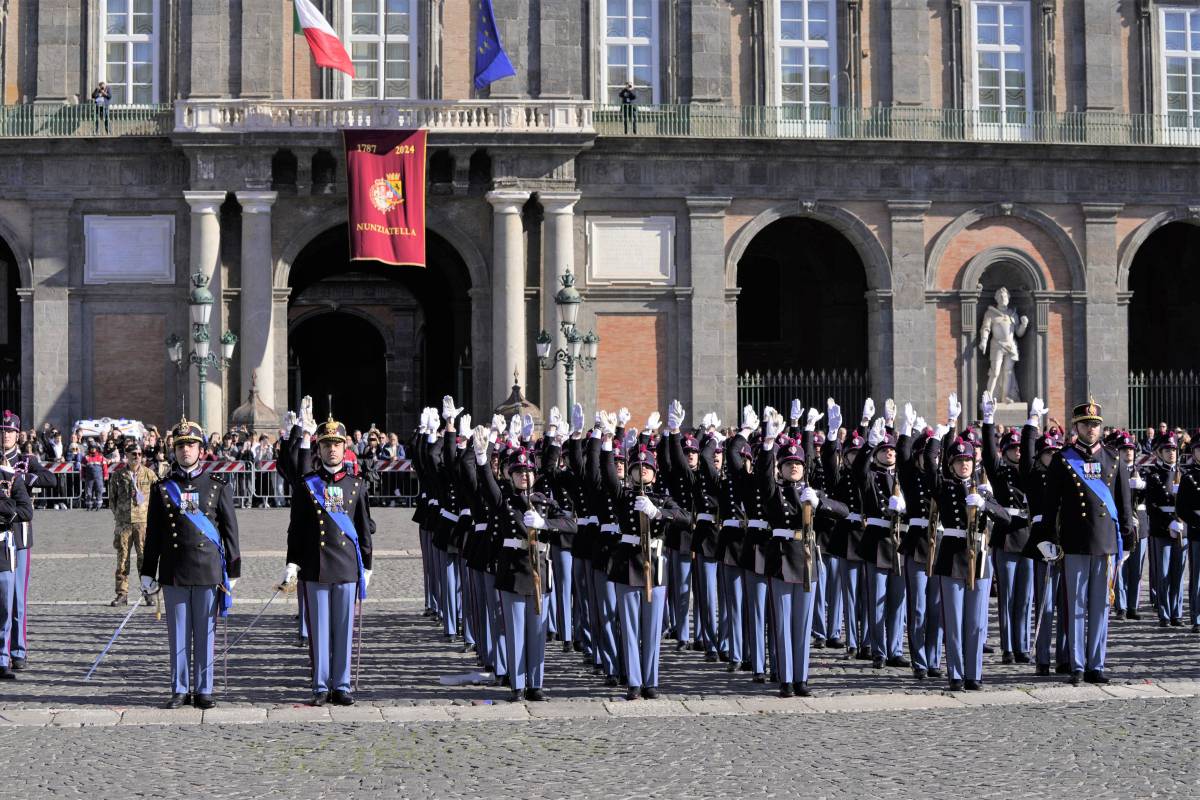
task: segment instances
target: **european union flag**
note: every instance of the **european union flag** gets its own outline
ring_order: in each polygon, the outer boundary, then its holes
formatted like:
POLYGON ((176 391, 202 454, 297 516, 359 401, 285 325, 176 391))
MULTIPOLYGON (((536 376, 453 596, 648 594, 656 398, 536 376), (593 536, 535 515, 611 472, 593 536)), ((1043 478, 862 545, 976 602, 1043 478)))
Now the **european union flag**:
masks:
POLYGON ((494 81, 507 77, 514 76, 516 72, 503 47, 496 27, 492 0, 479 0, 479 12, 475 53, 474 86, 480 90, 494 81))

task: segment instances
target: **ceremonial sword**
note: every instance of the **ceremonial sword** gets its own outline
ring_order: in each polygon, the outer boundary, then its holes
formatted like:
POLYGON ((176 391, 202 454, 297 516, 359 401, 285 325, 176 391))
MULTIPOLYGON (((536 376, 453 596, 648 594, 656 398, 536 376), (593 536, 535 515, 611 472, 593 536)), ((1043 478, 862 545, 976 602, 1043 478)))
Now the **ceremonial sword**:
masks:
MULTIPOLYGON (((109 651, 121 633, 123 629, 141 606, 142 602, 136 602, 120 623, 108 641, 106 645, 96 658, 85 676, 83 681, 88 681, 94 673, 104 657, 109 651)), ((148 600, 151 594, 143 592, 143 596, 148 600)))

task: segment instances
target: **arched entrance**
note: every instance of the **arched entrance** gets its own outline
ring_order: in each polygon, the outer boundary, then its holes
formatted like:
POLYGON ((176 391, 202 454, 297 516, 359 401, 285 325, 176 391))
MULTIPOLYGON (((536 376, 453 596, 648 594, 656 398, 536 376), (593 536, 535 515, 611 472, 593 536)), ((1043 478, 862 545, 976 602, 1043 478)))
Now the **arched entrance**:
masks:
POLYGON ((471 386, 469 275, 465 264, 455 249, 433 231, 427 231, 427 269, 349 260, 348 227, 341 223, 316 236, 296 256, 287 277, 292 290, 288 310, 289 399, 294 409, 303 393, 312 395, 320 417, 326 412, 326 393, 333 393, 333 410, 353 429, 375 424, 388 432, 402 433, 415 425, 420 409, 432 399, 450 393, 470 408, 471 386), (317 384, 330 387, 318 392, 317 384))
POLYGON ((20 303, 17 290, 20 285, 20 276, 16 258, 7 243, 0 237, 0 302, 4 310, 4 317, 0 324, 0 408, 21 411, 21 334, 20 303))
POLYGON ((1128 310, 1129 330, 1130 405, 1131 425, 1141 428, 1161 422, 1188 427, 1200 427, 1200 340, 1194 333, 1194 321, 1200 313, 1200 269, 1196 268, 1200 254, 1200 225, 1176 221, 1162 226, 1149 235, 1133 256, 1128 277, 1128 288, 1131 293, 1128 310))
POLYGON ((760 409, 764 404, 784 409, 793 397, 816 403, 831 395, 848 408, 860 403, 869 394, 867 278, 861 256, 848 238, 829 224, 813 218, 787 217, 774 221, 757 233, 747 246, 737 266, 738 301, 737 306, 739 405, 749 403, 760 409))

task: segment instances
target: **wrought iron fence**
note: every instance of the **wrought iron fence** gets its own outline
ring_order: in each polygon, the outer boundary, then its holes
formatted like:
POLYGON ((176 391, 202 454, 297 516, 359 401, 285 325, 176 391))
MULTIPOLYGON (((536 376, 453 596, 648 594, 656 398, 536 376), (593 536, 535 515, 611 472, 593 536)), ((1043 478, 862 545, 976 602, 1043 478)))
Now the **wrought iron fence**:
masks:
POLYGON ((171 104, 108 106, 107 121, 103 112, 93 102, 75 104, 50 104, 46 103, 11 105, 0 105, 0 138, 27 138, 133 136, 159 136, 168 134, 173 130, 174 118, 171 104))
POLYGON ((799 399, 804 405, 824 407, 826 398, 832 397, 843 408, 846 420, 854 419, 870 391, 870 378, 867 369, 824 369, 752 372, 744 372, 738 378, 738 390, 739 406, 750 405, 760 412, 764 406, 771 406, 786 414, 792 399, 799 399))
POLYGON ((1131 372, 1129 376, 1129 401, 1130 415, 1129 424, 1132 430, 1141 430, 1164 422, 1173 427, 1178 426, 1193 429, 1200 426, 1200 372, 1188 370, 1169 371, 1131 372))

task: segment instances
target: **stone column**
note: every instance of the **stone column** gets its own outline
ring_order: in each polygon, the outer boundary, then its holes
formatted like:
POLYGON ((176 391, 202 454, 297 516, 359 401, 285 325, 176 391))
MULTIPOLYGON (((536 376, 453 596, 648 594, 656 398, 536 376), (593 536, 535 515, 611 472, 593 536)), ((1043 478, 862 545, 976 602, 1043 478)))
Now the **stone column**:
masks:
POLYGON ((895 106, 917 106, 926 107, 930 105, 930 60, 929 56, 930 14, 924 4, 893 3, 890 10, 891 38, 890 44, 891 56, 890 60, 892 99, 895 106))
MULTIPOLYGON (((683 0, 680 16, 680 29, 677 41, 669 43, 670 48, 686 48, 678 61, 686 79, 685 90, 689 102, 725 103, 732 93, 730 73, 731 47, 731 34, 728 4, 719 0, 683 0)), ((671 52, 664 48, 660 57, 659 75, 667 75, 666 63, 671 52)))
MULTIPOLYGON (((219 339, 222 334, 219 323, 221 318, 220 305, 223 301, 220 262, 220 208, 227 194, 222 191, 185 191, 183 196, 191 207, 189 277, 185 285, 187 293, 191 291, 190 275, 201 272, 210 278, 208 287, 214 298, 214 305, 210 321, 211 351, 219 353, 219 339)), ((223 388, 219 371, 208 370, 206 392, 207 419, 197 421, 208 431, 223 429, 223 388)), ((197 383, 193 366, 188 371, 189 405, 193 415, 198 411, 197 383)), ((185 352, 189 352, 192 345, 190 322, 189 322, 185 352)))
MULTIPOLYGON (((891 396, 897 399, 911 400, 920 410, 932 409, 936 403, 935 366, 936 362, 935 317, 925 305, 925 250, 924 217, 930 206, 928 201, 894 201, 887 202, 891 229, 892 308, 891 349, 891 396)), ((877 376, 875 385, 884 386, 883 376, 877 376)), ((881 363, 885 371, 889 365, 881 363)))
POLYGON ((268 1, 255 3, 245 2, 241 3, 241 40, 235 52, 240 60, 239 70, 241 78, 240 97, 246 99, 260 99, 277 98, 282 95, 284 48, 282 4, 268 1))
MULTIPOLYGON (((568 272, 574 272, 574 206, 581 196, 578 192, 539 192, 539 198, 544 214, 543 230, 542 327, 552 336, 552 349, 566 345, 559 323, 558 310, 553 299, 561 286, 560 277, 568 272)), ((570 410, 566 408, 566 381, 564 368, 559 366, 543 376, 542 410, 546 414, 551 406, 557 405, 566 417, 570 410)), ((577 369, 576 380, 580 377, 577 369)))
POLYGON ((687 196, 691 293, 691 315, 690 342, 680 344, 681 361, 689 366, 681 394, 691 397, 687 413, 694 422, 710 411, 716 411, 723 420, 735 420, 737 399, 736 372, 736 304, 727 300, 725 288, 725 212, 732 198, 687 196))
MULTIPOLYGON (((36 10, 30 8, 30 3, 22 4, 21 12, 31 21, 21 20, 23 25, 37 26, 29 37, 35 44, 36 64, 35 101, 54 103, 70 102, 82 89, 79 56, 84 37, 80 22, 84 18, 81 12, 82 0, 41 0, 36 5, 36 10)), ((15 65, 15 52, 12 57, 15 65)))
MULTIPOLYGON (((230 54, 233 43, 231 32, 232 3, 224 2, 191 2, 187 10, 180 13, 181 30, 188 35, 180 37, 181 45, 179 57, 181 87, 185 97, 200 98, 213 98, 228 97, 232 91, 231 81, 230 54)), ((279 37, 283 34, 278 27, 271 35, 279 37)))
POLYGON ((256 373, 258 394, 264 404, 275 408, 275 370, 273 320, 273 262, 271 227, 271 208, 278 194, 270 191, 239 191, 235 194, 242 208, 240 323, 237 361, 240 366, 239 396, 235 405, 245 401, 256 373))
POLYGON ((1122 89, 1122 76, 1120 46, 1122 21, 1120 14, 1114 12, 1112 0, 1082 0, 1083 28, 1083 49, 1085 72, 1085 111, 1111 111, 1119 109, 1119 96, 1122 89))
POLYGON ((530 195, 529 191, 511 190, 497 190, 488 193, 487 200, 493 206, 492 311, 492 396, 490 406, 494 407, 506 398, 515 367, 523 386, 529 384, 530 376, 526 368, 525 281, 525 256, 521 212, 530 195))
POLYGON ((33 294, 30 302, 22 295, 23 311, 31 311, 28 329, 23 325, 22 347, 33 355, 27 361, 23 355, 22 384, 31 387, 29 410, 33 414, 26 424, 39 426, 45 420, 62 426, 72 424, 72 407, 79 403, 71 397, 72 372, 71 347, 77 335, 73 336, 69 282, 71 242, 69 236, 71 203, 67 201, 49 201, 33 206, 31 217, 32 241, 33 294))
POLYGON ((298 403, 293 404, 290 395, 288 364, 288 305, 291 289, 285 286, 272 288, 271 300, 273 309, 272 316, 272 333, 274 373, 276 377, 274 397, 270 398, 260 393, 264 402, 281 412, 285 409, 295 409, 298 403))
POLYGON ((1106 418, 1114 424, 1126 425, 1128 417, 1128 333, 1127 306, 1119 302, 1117 291, 1118 247, 1116 225, 1117 217, 1123 208, 1123 204, 1083 204, 1087 285, 1085 374, 1077 377, 1066 405, 1083 402, 1089 393, 1103 406, 1106 418))

